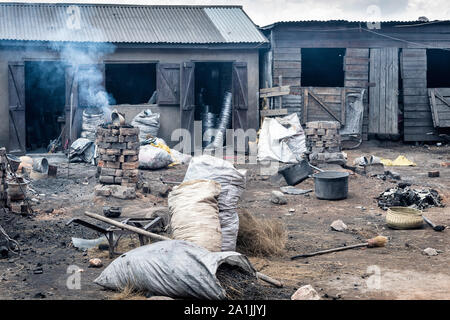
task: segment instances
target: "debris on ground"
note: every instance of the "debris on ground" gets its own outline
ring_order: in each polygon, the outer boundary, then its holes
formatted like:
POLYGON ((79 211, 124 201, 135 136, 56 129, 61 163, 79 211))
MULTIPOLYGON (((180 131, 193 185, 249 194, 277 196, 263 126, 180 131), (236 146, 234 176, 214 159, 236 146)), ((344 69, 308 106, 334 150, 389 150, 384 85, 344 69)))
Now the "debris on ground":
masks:
POLYGON ((103 266, 103 264, 101 260, 102 259, 96 258, 94 258, 89 260, 89 267, 98 268, 99 268, 103 266))
POLYGON ((439 254, 437 250, 433 248, 427 248, 423 250, 423 253, 426 255, 431 256, 435 256, 439 254))
POLYGON ((340 232, 346 231, 348 228, 346 224, 341 220, 334 220, 330 226, 332 230, 340 232))
POLYGON ((370 166, 376 164, 381 164, 381 159, 378 157, 371 155, 369 156, 363 156, 356 158, 353 162, 354 165, 357 166, 370 166))
POLYGON ((237 251, 250 256, 258 256, 267 257, 280 255, 284 253, 287 240, 287 235, 284 225, 277 219, 264 219, 256 218, 247 211, 242 209, 239 214, 239 231, 237 241, 237 251))
POLYGON ((92 163, 94 159, 95 153, 95 145, 93 141, 86 138, 80 138, 74 141, 70 147, 69 156, 69 162, 79 162, 92 163))
POLYGON ((283 194, 282 192, 275 190, 274 189, 271 193, 270 197, 270 201, 274 204, 283 205, 287 204, 287 200, 283 194))
POLYGON ((440 172, 438 171, 429 171, 428 173, 428 177, 435 178, 433 177, 438 177, 440 176, 440 172))
POLYGON ((394 160, 384 159, 383 158, 380 160, 383 165, 388 166, 416 166, 416 163, 406 158, 405 156, 401 155, 394 160))
POLYGON ((397 187, 391 188, 380 194, 377 198, 378 202, 378 206, 384 210, 390 207, 410 207, 415 208, 421 210, 432 207, 441 207, 445 206, 441 202, 442 198, 436 190, 432 189, 415 189, 411 188, 408 184, 399 184, 397 187))
POLYGON ((284 186, 286 187, 281 187, 280 189, 284 194, 295 195, 301 195, 309 193, 313 191, 312 189, 301 189, 290 186, 284 186))
POLYGON ((297 164, 293 164, 285 166, 279 169, 279 173, 283 176, 287 184, 291 186, 295 186, 305 180, 313 174, 313 171, 307 160, 302 160, 297 164))
POLYGON ((291 300, 321 300, 321 298, 317 291, 310 285, 306 285, 301 287, 291 296, 291 300))

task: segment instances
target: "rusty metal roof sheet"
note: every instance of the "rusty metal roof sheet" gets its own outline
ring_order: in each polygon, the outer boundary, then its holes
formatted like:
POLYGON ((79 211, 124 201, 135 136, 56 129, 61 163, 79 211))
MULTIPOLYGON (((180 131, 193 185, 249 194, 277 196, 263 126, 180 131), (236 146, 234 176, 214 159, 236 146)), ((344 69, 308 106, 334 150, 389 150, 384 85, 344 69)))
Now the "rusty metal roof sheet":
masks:
POLYGON ((128 5, 72 4, 12 3, 0 3, 0 40, 95 42, 128 43, 173 44, 222 44, 245 43, 267 43, 268 41, 244 12, 241 6, 162 6, 128 5))

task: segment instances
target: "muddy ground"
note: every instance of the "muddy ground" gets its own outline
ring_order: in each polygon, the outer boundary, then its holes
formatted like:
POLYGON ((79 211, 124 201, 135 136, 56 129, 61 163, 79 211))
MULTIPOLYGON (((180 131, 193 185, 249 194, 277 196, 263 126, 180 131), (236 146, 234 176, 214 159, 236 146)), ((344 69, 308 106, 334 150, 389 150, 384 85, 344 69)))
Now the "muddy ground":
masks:
MULTIPOLYGON (((416 230, 393 230, 385 227, 385 211, 378 208, 375 198, 383 191, 396 185, 397 181, 392 181, 352 174, 349 180, 349 199, 338 201, 317 200, 313 193, 297 196, 287 195, 288 205, 274 205, 269 200, 271 191, 280 189, 277 182, 260 175, 258 166, 241 165, 249 170, 247 188, 239 204, 241 210, 246 210, 258 217, 279 219, 285 224, 288 235, 286 253, 280 257, 261 258, 249 257, 257 270, 284 282, 286 287, 279 291, 270 289, 270 299, 287 299, 299 286, 311 284, 324 299, 450 299, 450 230, 439 233, 426 226, 416 230), (386 248, 356 249, 291 261, 289 256, 333 247, 358 243, 379 234, 389 237, 389 243, 386 248), (337 219, 343 220, 349 227, 345 232, 332 231, 329 224, 337 219), (441 250, 438 256, 425 256, 422 251, 429 247, 441 250)), ((0 299, 113 299, 114 293, 96 286, 93 281, 104 269, 89 268, 88 261, 92 254, 72 247, 71 237, 88 238, 93 239, 99 237, 97 233, 77 225, 66 226, 66 222, 75 217, 82 217, 86 210, 100 214, 105 203, 94 198, 95 174, 97 168, 86 164, 71 164, 69 177, 66 163, 58 163, 59 169, 57 178, 33 181, 31 186, 34 209, 38 214, 31 218, 0 212, 0 223, 12 237, 20 243, 22 254, 18 256, 10 255, 9 259, 0 259, 0 299), (81 269, 81 289, 68 289, 67 282, 71 265, 81 269)), ((447 206, 443 208, 431 208, 424 211, 430 219, 440 224, 450 225, 450 168, 441 166, 441 162, 450 162, 450 146, 416 146, 393 143, 371 142, 362 145, 359 149, 347 151, 349 165, 358 156, 368 154, 394 159, 400 154, 417 163, 417 167, 396 167, 391 169, 399 173, 404 181, 412 183, 414 187, 426 187, 438 190, 447 206), (440 178, 428 178, 427 173, 431 170, 440 170, 440 178)), ((122 217, 143 216, 149 207, 167 205, 167 200, 154 192, 132 200, 111 202, 125 208, 122 217)), ((187 166, 178 166, 165 170, 143 172, 144 179, 152 184, 161 177, 166 180, 181 181, 187 166)), ((312 178, 296 186, 302 189, 314 189, 312 178)), ((106 267, 111 261, 104 252, 99 253, 106 267)), ((134 238, 128 246, 132 249, 134 238)))

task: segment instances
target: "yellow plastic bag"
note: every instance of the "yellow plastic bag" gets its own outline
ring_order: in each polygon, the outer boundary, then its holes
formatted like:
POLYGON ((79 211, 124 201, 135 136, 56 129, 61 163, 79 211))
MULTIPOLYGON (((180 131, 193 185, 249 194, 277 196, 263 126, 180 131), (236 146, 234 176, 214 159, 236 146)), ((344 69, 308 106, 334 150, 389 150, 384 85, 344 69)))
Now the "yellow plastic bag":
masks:
POLYGON ((383 165, 388 166, 416 166, 416 163, 413 162, 402 155, 400 155, 393 161, 389 159, 382 159, 380 160, 383 165))

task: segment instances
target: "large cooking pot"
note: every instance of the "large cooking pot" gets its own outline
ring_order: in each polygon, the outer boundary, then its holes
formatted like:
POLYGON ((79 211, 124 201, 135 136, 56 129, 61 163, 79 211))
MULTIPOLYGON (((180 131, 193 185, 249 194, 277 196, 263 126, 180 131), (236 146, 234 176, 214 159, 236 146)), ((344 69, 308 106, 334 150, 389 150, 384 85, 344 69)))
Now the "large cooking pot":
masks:
POLYGON ((313 175, 315 184, 315 194, 318 199, 329 200, 337 200, 346 199, 348 195, 348 180, 349 174, 348 172, 330 171, 324 171, 313 175))

